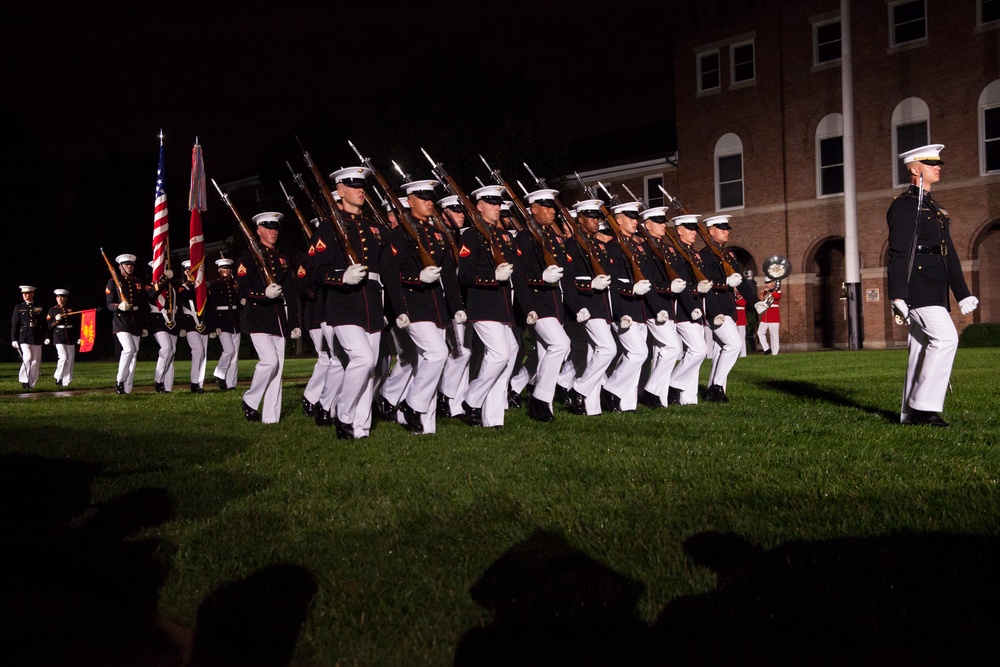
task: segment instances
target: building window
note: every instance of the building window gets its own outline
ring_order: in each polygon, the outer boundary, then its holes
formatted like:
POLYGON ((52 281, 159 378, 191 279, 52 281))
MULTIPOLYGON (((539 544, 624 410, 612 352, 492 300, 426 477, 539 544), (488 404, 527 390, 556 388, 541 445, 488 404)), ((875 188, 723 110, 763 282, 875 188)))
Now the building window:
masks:
POLYGON ((718 50, 710 52, 704 53, 697 55, 698 71, 698 92, 701 93, 719 90, 721 83, 721 79, 720 58, 718 50))
POLYGON ((743 154, 742 142, 736 134, 728 133, 719 139, 715 148, 716 194, 716 210, 722 210, 736 208, 744 207, 743 172, 742 166, 743 154))
POLYGON ((753 41, 745 43, 732 45, 730 49, 731 59, 731 72, 732 84, 751 82, 755 80, 754 49, 753 41))
POLYGON ((833 113, 828 115, 818 124, 816 132, 817 190, 818 197, 841 194, 844 192, 843 128, 842 114, 833 113))
POLYGON ((914 97, 905 99, 897 105, 892 114, 894 170, 894 185, 899 186, 908 184, 910 180, 908 171, 898 157, 900 153, 925 145, 929 143, 929 108, 923 100, 914 97))
POLYGON ((894 2, 889 4, 890 45, 893 46, 925 39, 927 35, 926 14, 925 0, 909 0, 902 2, 894 2))
POLYGON ((980 133, 981 173, 984 174, 1000 172, 1000 78, 989 84, 983 91, 979 98, 980 133))
POLYGON ((663 185, 663 176, 647 176, 645 179, 645 200, 649 208, 659 207, 664 205, 664 196, 660 189, 663 185))
POLYGON ((979 21, 979 25, 981 25, 992 22, 1000 21, 1000 0, 980 0, 978 4, 979 21))
POLYGON ((839 18, 832 21, 814 24, 814 65, 836 61, 841 58, 841 23, 839 18))

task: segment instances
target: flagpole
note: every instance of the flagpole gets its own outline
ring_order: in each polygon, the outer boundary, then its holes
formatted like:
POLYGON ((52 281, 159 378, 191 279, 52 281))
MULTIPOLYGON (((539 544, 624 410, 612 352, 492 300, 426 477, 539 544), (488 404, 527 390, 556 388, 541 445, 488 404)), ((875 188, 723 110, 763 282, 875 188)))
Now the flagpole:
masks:
MULTIPOLYGON (((171 323, 173 320, 174 308, 173 291, 171 283, 168 281, 167 285, 166 306, 168 314, 166 322, 171 323)), ((171 253, 169 235, 169 227, 166 236, 165 234, 164 245, 165 256, 164 261, 164 272, 171 271, 171 253)), ((162 149, 164 136, 161 128, 159 135, 161 149, 162 149)))

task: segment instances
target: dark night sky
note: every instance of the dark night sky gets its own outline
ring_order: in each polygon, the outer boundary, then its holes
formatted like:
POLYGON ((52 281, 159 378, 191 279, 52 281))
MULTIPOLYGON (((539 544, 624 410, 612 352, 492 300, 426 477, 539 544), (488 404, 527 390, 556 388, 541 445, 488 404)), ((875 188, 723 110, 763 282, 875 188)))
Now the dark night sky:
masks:
MULTIPOLYGON (((33 3, 5 12, 4 38, 0 42, 4 94, 0 103, 0 148, 6 153, 3 180, 8 223, 18 225, 13 240, 23 251, 4 264, 0 305, 17 303, 16 285, 26 281, 41 287, 40 300, 48 305, 52 288, 86 280, 104 283, 97 247, 105 245, 111 255, 128 250, 148 260, 152 220, 152 200, 160 127, 165 132, 172 245, 186 245, 186 200, 191 146, 197 134, 203 147, 208 176, 221 180, 249 173, 268 173, 269 165, 302 162, 293 137, 298 133, 325 173, 355 161, 345 141, 350 137, 386 171, 394 157, 418 178, 429 174, 418 148, 425 146, 466 188, 476 187, 470 167, 480 152, 511 171, 523 159, 545 168, 573 142, 669 120, 672 116, 671 3, 648 1, 589 5, 558 0, 547 2, 477 3, 302 2, 104 3, 33 3), (83 252, 87 270, 76 270, 83 252)), ((224 234, 231 222, 213 194, 205 223, 224 234)))

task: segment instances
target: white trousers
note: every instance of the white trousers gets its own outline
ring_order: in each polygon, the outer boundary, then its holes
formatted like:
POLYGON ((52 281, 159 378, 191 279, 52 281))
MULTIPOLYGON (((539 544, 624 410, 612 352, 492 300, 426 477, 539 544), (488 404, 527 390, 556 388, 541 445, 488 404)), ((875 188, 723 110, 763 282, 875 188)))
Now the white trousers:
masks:
POLYGON ((761 322, 758 326, 756 335, 763 352, 770 350, 772 355, 778 355, 780 345, 779 338, 779 329, 780 323, 767 323, 761 322), (769 339, 770 345, 767 344, 769 339))
MULTIPOLYGON (((352 425, 356 437, 367 435, 371 425, 371 410, 374 373, 380 348, 381 332, 370 333, 360 326, 352 325, 328 327, 333 338, 328 344, 333 353, 328 379, 337 385, 333 402, 320 404, 341 422, 352 425)), ((324 388, 323 398, 327 398, 330 393, 324 388)))
POLYGON ((484 348, 483 357, 477 376, 469 382, 465 400, 471 408, 482 408, 482 422, 484 427, 502 426, 504 422, 504 414, 507 407, 507 395, 509 379, 513 371, 515 355, 518 345, 511 326, 503 323, 487 321, 478 321, 472 324, 476 334, 482 342, 484 348))
POLYGON ((611 326, 618 342, 618 354, 611 373, 604 383, 603 388, 620 399, 620 406, 623 411, 632 411, 636 409, 639 379, 648 354, 646 323, 634 322, 628 329, 621 329, 617 322, 611 326))
POLYGON ((590 319, 583 324, 569 323, 566 329, 571 341, 570 354, 563 366, 559 384, 570 387, 585 397, 586 415, 601 415, 600 390, 606 378, 605 373, 616 355, 617 345, 608 322, 600 319, 590 319))
POLYGON ((310 377, 306 384, 303 396, 311 405, 319 402, 332 359, 328 348, 324 343, 324 333, 321 327, 308 330, 308 333, 317 353, 317 359, 310 377))
POLYGON ((671 375, 670 386, 681 390, 680 401, 682 405, 694 404, 698 403, 698 384, 700 368, 707 354, 704 331, 707 327, 697 322, 678 322, 675 327, 684 347, 684 351, 671 375))
POLYGON ((225 380, 227 388, 235 388, 237 384, 238 374, 238 358, 241 334, 235 333, 222 332, 218 334, 218 338, 222 346, 223 351, 212 375, 216 378, 225 380))
POLYGON ((660 324, 653 321, 647 322, 647 328, 649 335, 648 341, 650 349, 649 364, 649 374, 644 387, 645 391, 659 397, 662 405, 666 405, 673 372, 676 363, 683 353, 683 344, 678 334, 676 324, 672 319, 660 324))
POLYGON ((282 374, 285 355, 285 340, 283 336, 260 333, 251 333, 250 337, 259 359, 254 371, 249 389, 243 396, 243 400, 249 407, 260 410, 262 423, 275 423, 280 422, 282 394, 282 374))
POLYGON ((55 346, 58 358, 54 378, 64 387, 69 385, 72 381, 76 347, 75 344, 61 344, 57 343, 55 346))
POLYGON ((534 383, 533 397, 546 403, 551 407, 556 385, 561 369, 569 354, 571 346, 571 341, 562 325, 556 317, 548 317, 537 320, 534 326, 537 361, 534 383))
MULTIPOLYGON (((433 434, 436 429, 436 411, 434 403, 438 386, 448 352, 444 331, 431 322, 413 322, 404 330, 394 330, 397 348, 397 362, 382 388, 382 395, 393 405, 397 405, 404 399, 412 409, 420 413, 424 434, 433 434)), ((399 423, 406 423, 400 411, 397 415, 399 423)))
POLYGON ((740 357, 747 357, 746 336, 746 325, 737 325, 738 330, 741 338, 741 346, 740 357))
POLYGON ((22 360, 19 371, 19 382, 28 384, 29 388, 33 388, 37 382, 40 371, 40 364, 42 353, 42 346, 38 344, 19 343, 22 360))
POLYGON ((154 337, 159 347, 157 361, 154 373, 154 382, 163 383, 164 387, 167 391, 172 391, 174 380, 174 363, 176 351, 177 337, 165 331, 158 331, 154 333, 154 337))
POLYGON ((463 415, 464 411, 461 405, 469 386, 469 366, 472 355, 471 347, 466 339, 466 324, 453 323, 451 327, 445 329, 446 341, 449 345, 449 350, 443 369, 439 389, 442 394, 447 398, 452 417, 463 415))
POLYGON ((908 357, 901 412, 901 423, 909 422, 911 410, 942 412, 959 339, 957 331, 947 309, 940 306, 926 306, 910 310, 908 344, 908 357))
POLYGON ((709 386, 719 385, 726 391, 728 376, 739 357, 740 347, 739 332, 734 320, 729 316, 725 316, 724 322, 712 330, 713 336, 716 343, 712 353, 712 366, 709 377, 709 386))
POLYGON ((122 348, 116 379, 117 383, 124 383, 124 389, 127 394, 131 393, 133 387, 134 377, 140 340, 140 336, 133 335, 128 332, 118 332, 116 335, 122 348))
POLYGON ((208 335, 194 330, 189 330, 185 338, 191 350, 192 359, 191 363, 190 380, 191 384, 202 386, 206 375, 207 357, 207 347, 208 335))

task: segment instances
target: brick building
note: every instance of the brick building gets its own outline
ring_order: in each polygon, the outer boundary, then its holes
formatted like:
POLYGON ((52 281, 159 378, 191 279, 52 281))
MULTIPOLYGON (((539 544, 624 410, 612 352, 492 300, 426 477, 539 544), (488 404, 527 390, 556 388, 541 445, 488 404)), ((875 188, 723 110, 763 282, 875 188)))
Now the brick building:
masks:
MULTIPOLYGON (((840 10, 839 0, 678 0, 676 10, 675 83, 678 162, 675 194, 692 212, 733 214, 732 241, 759 275, 761 261, 774 253, 789 257, 794 273, 784 284, 782 348, 803 350, 847 346, 846 300, 841 298, 844 275, 844 222, 840 10)), ((1000 321, 1000 71, 1000 0, 854 0, 851 4, 858 227, 862 274, 863 345, 867 348, 904 346, 905 328, 893 324, 886 290, 887 207, 908 181, 896 154, 930 142, 945 144, 942 180, 933 190, 952 218, 952 234, 968 283, 982 304, 974 316, 962 317, 955 306, 952 314, 960 330, 972 322, 1000 321)))

